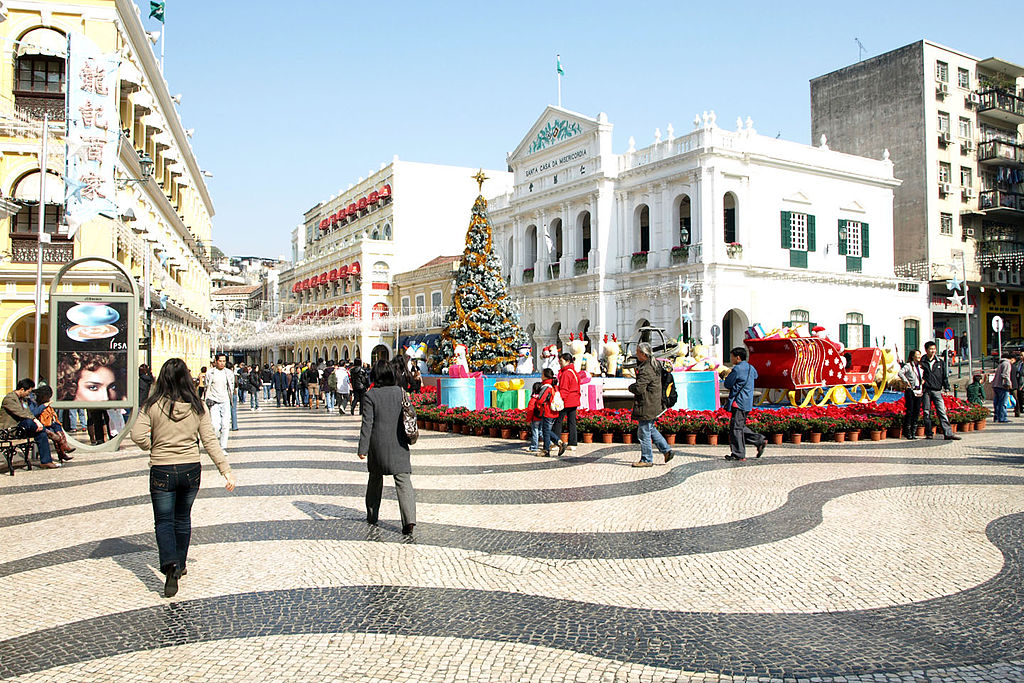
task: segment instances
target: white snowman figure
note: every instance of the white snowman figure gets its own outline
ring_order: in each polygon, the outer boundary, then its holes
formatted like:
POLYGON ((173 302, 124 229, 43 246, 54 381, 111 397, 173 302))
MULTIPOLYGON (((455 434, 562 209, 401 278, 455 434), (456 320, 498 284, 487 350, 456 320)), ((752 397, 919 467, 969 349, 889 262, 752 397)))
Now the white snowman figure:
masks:
POLYGON ((519 349, 517 357, 517 361, 515 369, 515 374, 524 375, 534 374, 534 365, 531 348, 528 344, 522 344, 519 349))

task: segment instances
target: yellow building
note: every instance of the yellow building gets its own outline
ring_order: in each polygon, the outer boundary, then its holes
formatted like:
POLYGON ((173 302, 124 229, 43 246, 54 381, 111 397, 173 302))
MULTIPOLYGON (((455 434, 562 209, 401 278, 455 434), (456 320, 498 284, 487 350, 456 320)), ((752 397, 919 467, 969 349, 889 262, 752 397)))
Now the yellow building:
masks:
MULTIPOLYGON (((152 305, 152 363, 157 370, 168 357, 183 357, 195 371, 210 358, 210 288, 212 265, 209 256, 214 206, 135 5, 131 0, 82 0, 78 2, 40 1, 9 6, 8 18, 0 24, 0 47, 5 68, 0 71, 0 223, 5 224, 0 231, 0 384, 5 392, 19 379, 32 373, 42 120, 44 111, 58 124, 50 128, 44 232, 49 236, 42 245, 44 297, 54 274, 64 263, 85 256, 100 256, 121 262, 141 286, 149 280, 152 305), (62 175, 65 159, 66 54, 68 35, 83 32, 104 53, 121 52, 116 95, 120 111, 105 114, 121 130, 115 169, 117 217, 97 217, 85 223, 70 237, 64 214, 65 187, 62 175), (142 160, 152 160, 152 177, 144 178, 142 160)), ((62 291, 97 293, 109 290, 110 274, 100 269, 80 267, 64 283, 62 291)), ((47 374, 47 316, 43 315, 41 373, 47 374)), ((140 300, 139 336, 145 335, 147 317, 140 300)), ((146 362, 146 351, 139 351, 140 362, 146 362)))
POLYGON ((455 275, 461 263, 461 255, 438 257, 413 270, 395 275, 392 296, 392 308, 398 312, 398 352, 402 352, 410 343, 427 343, 427 359, 436 355, 445 316, 451 304, 455 275))

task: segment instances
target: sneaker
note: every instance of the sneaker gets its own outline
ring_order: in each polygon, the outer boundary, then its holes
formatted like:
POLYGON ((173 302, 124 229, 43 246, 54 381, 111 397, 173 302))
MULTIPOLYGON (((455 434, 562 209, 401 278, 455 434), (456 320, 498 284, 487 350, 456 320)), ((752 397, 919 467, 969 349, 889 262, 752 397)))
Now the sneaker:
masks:
POLYGON ((944 437, 945 440, 961 440, 960 436, 953 434, 951 434, 944 437))
POLYGON ((725 456, 725 460, 736 461, 745 461, 746 458, 737 456, 735 455, 730 454, 725 456))
POLYGON ((565 452, 567 448, 567 444, 565 442, 559 441, 558 446, 558 456, 561 457, 565 452))
POLYGON ((653 467, 653 462, 649 462, 641 460, 634 462, 631 466, 635 468, 648 467, 653 467))
POLYGON ((670 450, 664 453, 664 459, 666 464, 672 460, 674 456, 674 454, 672 450, 670 450))
POLYGON ((523 449, 524 452, 533 453, 537 453, 538 451, 539 450, 535 448, 525 447, 523 449))

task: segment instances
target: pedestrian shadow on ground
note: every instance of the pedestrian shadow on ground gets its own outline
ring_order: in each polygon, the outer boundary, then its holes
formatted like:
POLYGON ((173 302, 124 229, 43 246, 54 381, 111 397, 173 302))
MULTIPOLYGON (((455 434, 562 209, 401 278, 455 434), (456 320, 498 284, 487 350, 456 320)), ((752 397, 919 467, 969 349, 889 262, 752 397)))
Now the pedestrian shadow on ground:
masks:
MULTIPOLYGON (((387 522, 379 522, 373 525, 367 523, 365 513, 356 509, 339 505, 327 503, 317 503, 306 501, 294 501, 293 505, 299 510, 314 520, 342 520, 355 523, 351 527, 356 530, 360 524, 366 528, 366 541, 394 541, 394 534, 400 534, 400 528, 387 522)), ((411 537, 403 536, 403 540, 409 541, 411 537)))
POLYGON ((995 463, 1007 465, 1024 466, 1024 449, 1020 448, 1004 447, 975 447, 970 455, 982 460, 987 460, 995 463))
POLYGON ((121 567, 133 573, 148 590, 162 594, 164 582, 157 566, 158 558, 154 547, 131 543, 122 539, 112 538, 100 542, 90 556, 95 557, 110 557, 121 567))

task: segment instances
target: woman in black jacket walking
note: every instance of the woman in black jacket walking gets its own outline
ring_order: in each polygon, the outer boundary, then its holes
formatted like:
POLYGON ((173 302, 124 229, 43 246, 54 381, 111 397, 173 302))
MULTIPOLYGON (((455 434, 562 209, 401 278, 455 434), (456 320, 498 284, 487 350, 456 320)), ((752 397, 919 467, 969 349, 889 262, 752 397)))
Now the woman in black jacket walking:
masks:
POLYGON ((402 403, 405 393, 403 389, 397 386, 394 369, 388 361, 381 360, 376 363, 371 374, 373 388, 366 392, 362 402, 362 422, 358 450, 359 459, 367 459, 369 475, 366 494, 367 522, 372 525, 377 523, 383 487, 383 475, 390 475, 394 478, 401 516, 403 534, 411 535, 416 522, 415 509, 415 494, 412 486, 410 452, 402 421, 402 403))

